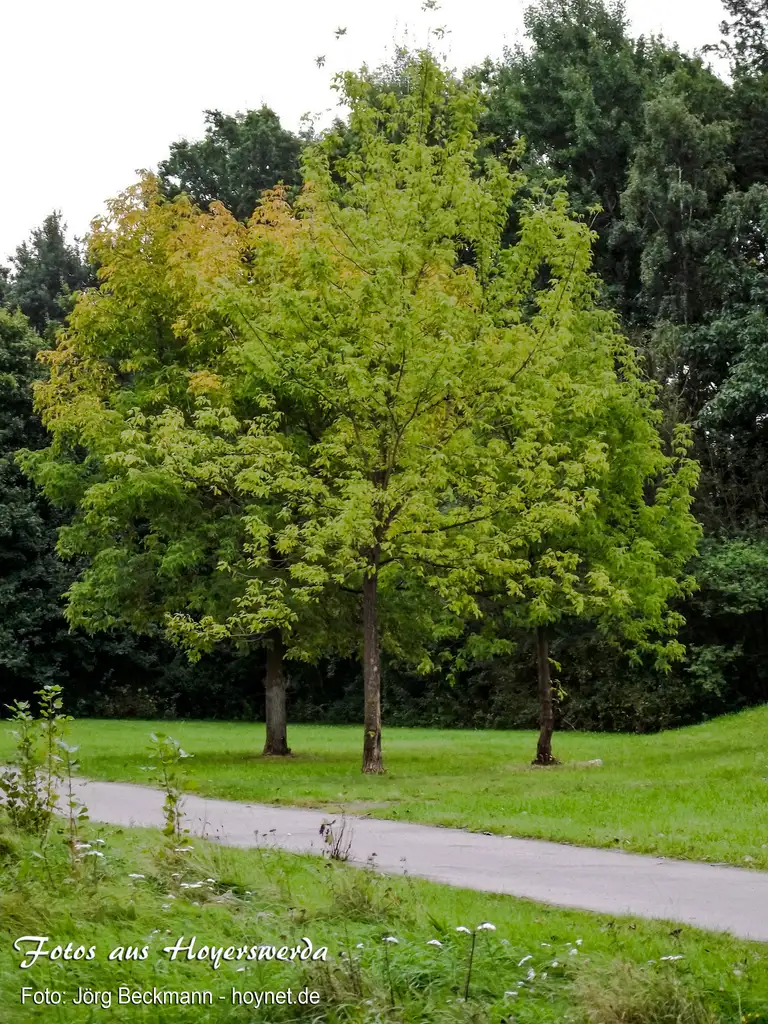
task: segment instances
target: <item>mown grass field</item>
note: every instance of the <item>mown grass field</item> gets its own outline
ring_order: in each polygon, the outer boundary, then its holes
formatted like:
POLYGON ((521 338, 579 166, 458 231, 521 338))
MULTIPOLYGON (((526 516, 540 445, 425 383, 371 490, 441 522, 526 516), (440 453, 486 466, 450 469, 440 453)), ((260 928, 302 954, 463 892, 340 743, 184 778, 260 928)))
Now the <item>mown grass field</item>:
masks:
MULTIPOLYGON (((768 869, 768 710, 766 706, 690 728, 648 736, 566 733, 555 735, 555 754, 565 762, 561 767, 544 769, 529 766, 536 740, 533 732, 459 731, 384 729, 385 776, 371 777, 360 774, 361 727, 291 725, 288 738, 295 755, 287 759, 262 758, 263 725, 243 723, 83 720, 72 723, 72 740, 80 745, 81 773, 95 778, 146 782, 148 733, 159 730, 175 736, 194 757, 185 762, 188 788, 207 796, 305 806, 560 841, 768 869), (587 766, 586 761, 600 758, 603 766, 587 766)), ((10 756, 11 740, 0 727, 0 758, 10 756)))
POLYGON ((44 847, 9 831, 0 818, 0 1021, 10 1024, 39 1020, 66 1024, 121 1021, 231 1022, 398 1022, 556 1024, 680 1024, 767 1024, 768 1012, 768 947, 672 925, 553 909, 525 901, 458 890, 406 878, 390 879, 340 863, 261 849, 242 851, 196 841, 191 852, 175 854, 157 831, 86 826, 78 869, 73 875, 61 835, 51 834, 44 847), (315 962, 225 961, 215 970, 208 961, 170 960, 163 949, 196 936, 196 946, 294 945, 307 935, 315 947, 328 946, 328 960, 315 962), (47 948, 68 943, 97 947, 94 960, 41 959, 24 971, 12 943, 23 935, 49 936, 47 948), (131 991, 211 991, 213 1005, 116 1005, 120 985, 131 991), (232 992, 286 991, 317 991, 319 1001, 310 1007, 274 1005, 262 1010, 232 1004, 232 992), (21 1004, 21 987, 62 992, 60 1005, 21 1004), (111 1005, 72 1005, 79 988, 111 993, 111 1005), (129 945, 148 948, 145 961, 109 961, 110 950, 129 945), (486 922, 494 927, 475 932, 474 954, 470 932, 486 922))

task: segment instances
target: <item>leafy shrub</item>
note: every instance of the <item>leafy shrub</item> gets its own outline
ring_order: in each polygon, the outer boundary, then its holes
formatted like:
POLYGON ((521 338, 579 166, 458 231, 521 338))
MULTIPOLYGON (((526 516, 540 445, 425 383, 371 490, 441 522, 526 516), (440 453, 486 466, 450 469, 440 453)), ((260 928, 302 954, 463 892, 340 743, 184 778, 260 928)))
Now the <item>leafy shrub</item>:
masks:
POLYGON ((13 827, 43 837, 47 834, 58 798, 58 786, 63 780, 62 767, 63 761, 58 749, 69 717, 62 712, 63 703, 61 687, 50 683, 37 692, 40 708, 38 719, 31 714, 29 702, 17 700, 7 707, 11 711, 12 735, 16 741, 13 761, 0 772, 0 791, 4 794, 6 811, 13 827))

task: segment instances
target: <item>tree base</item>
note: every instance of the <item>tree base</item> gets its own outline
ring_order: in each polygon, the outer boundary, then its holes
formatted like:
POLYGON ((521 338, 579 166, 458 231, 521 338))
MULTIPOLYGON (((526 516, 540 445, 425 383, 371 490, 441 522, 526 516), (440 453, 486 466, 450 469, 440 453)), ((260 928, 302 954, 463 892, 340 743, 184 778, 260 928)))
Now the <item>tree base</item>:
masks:
POLYGON ((539 755, 530 763, 534 766, 543 767, 558 766, 563 763, 551 755, 539 755))
POLYGON ((373 761, 363 764, 362 771, 363 774, 379 774, 377 775, 385 774, 385 769, 382 762, 380 761, 373 761))
POLYGON ((291 749, 287 747, 279 748, 275 747, 275 748, 265 746, 262 752, 262 756, 286 757, 293 756, 291 749))

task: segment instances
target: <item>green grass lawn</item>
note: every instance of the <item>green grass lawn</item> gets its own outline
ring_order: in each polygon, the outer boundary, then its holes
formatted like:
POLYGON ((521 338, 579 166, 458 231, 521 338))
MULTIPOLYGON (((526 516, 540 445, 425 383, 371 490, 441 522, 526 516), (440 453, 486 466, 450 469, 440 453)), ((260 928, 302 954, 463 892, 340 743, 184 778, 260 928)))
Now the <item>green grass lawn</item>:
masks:
MULTIPOLYGON (((186 762, 189 789, 208 796, 325 808, 390 818, 688 858, 768 868, 768 710, 765 706, 694 727, 650 736, 566 733, 555 736, 555 753, 566 763, 556 768, 531 768, 536 736, 530 732, 384 729, 385 776, 371 777, 360 774, 362 730, 358 727, 292 725, 288 739, 296 755, 288 759, 262 758, 263 725, 242 723, 82 720, 72 723, 72 741, 79 743, 82 773, 95 778, 146 782, 148 733, 161 730, 175 736, 194 757, 186 762), (602 767, 585 766, 586 760, 603 759, 602 767)), ((6 730, 0 729, 0 757, 9 756, 12 748, 6 730)))
POLYGON ((768 947, 663 923, 608 917, 550 908, 513 898, 468 892, 405 878, 393 879, 331 861, 260 849, 243 851, 197 841, 190 852, 173 853, 157 831, 86 826, 78 871, 71 871, 62 835, 52 834, 45 846, 10 831, 0 818, 0 1021, 10 1024, 39 1020, 67 1024, 185 1022, 324 1022, 466 1024, 628 1024, 768 1024, 768 947), (328 959, 315 962, 223 961, 215 971, 208 961, 170 960, 164 950, 182 936, 200 946, 295 946, 306 935, 316 947, 327 946, 328 959), (68 944, 96 947, 93 960, 42 959, 23 971, 13 941, 22 936, 48 936, 47 949, 68 944), (211 991, 212 1006, 116 1004, 119 986, 129 990, 211 991), (305 1009, 276 1004, 265 1011, 232 1004, 233 991, 317 991, 319 1003, 305 1009), (62 993, 60 1005, 21 1004, 21 988, 62 993), (111 994, 112 1005, 74 1006, 80 987, 111 994), (129 946, 148 948, 144 961, 108 960, 112 949, 129 946), (471 936, 457 927, 473 930, 486 921, 493 926, 471 936))

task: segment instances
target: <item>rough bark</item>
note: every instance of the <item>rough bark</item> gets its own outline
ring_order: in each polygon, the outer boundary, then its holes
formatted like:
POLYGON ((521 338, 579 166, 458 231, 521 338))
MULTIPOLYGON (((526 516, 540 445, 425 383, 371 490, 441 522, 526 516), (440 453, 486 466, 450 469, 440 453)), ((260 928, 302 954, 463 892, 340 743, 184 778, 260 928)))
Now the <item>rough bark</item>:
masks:
POLYGON ((552 737, 554 729, 554 711, 549 656, 549 645, 545 627, 539 626, 536 631, 537 662, 538 668, 538 689, 540 713, 540 733, 538 741, 536 757, 532 764, 546 766, 560 763, 552 756, 552 737))
POLYGON ((378 636, 377 607, 377 567, 374 563, 374 571, 363 579, 362 589, 363 633, 364 724, 364 741, 362 771, 368 774, 379 774, 384 772, 381 750, 380 655, 378 636))
POLYGON ((266 704, 266 740, 263 752, 265 755, 288 756, 291 752, 287 744, 286 684, 283 668, 284 647, 279 631, 275 631, 271 638, 271 643, 267 651, 266 673, 265 678, 266 704))

